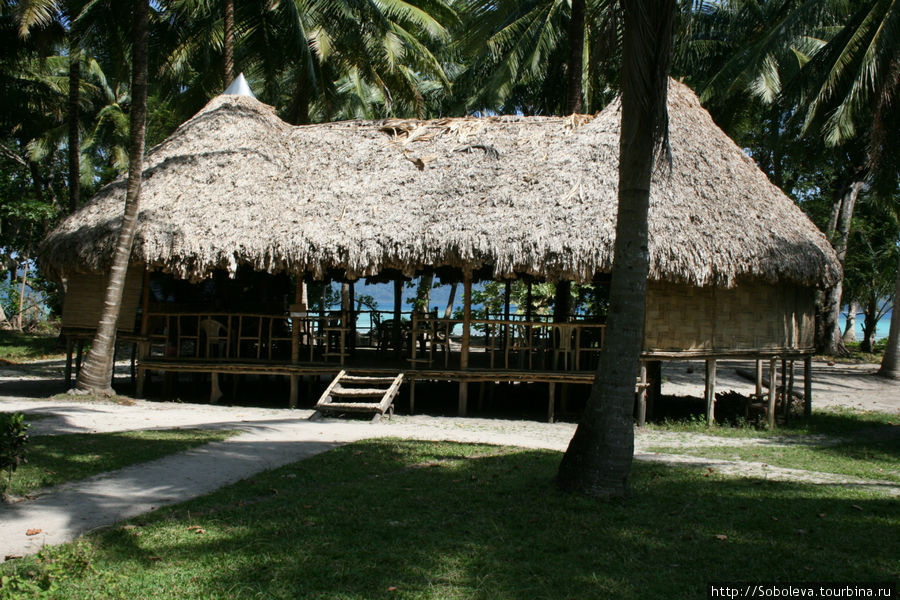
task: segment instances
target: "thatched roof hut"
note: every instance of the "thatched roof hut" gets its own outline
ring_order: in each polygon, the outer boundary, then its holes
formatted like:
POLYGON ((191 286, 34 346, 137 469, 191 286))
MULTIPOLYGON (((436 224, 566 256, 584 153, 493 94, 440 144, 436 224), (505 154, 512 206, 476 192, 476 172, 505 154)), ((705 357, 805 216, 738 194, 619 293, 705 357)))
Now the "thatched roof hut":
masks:
MULTIPOLYGON (((411 121, 342 122, 293 127, 280 120, 271 108, 247 96, 219 96, 147 155, 141 197, 142 209, 132 260, 188 279, 202 279, 221 267, 233 272, 243 263, 262 271, 323 274, 337 269, 351 280, 392 268, 411 274, 422 267, 489 268, 497 279, 526 274, 549 280, 590 281, 595 273, 610 271, 616 207, 619 107, 615 102, 595 117, 530 117, 512 116, 411 121)), ((833 281, 840 269, 829 243, 808 219, 715 124, 688 87, 672 81, 669 99, 672 169, 655 175, 650 212, 651 279, 694 286, 733 287, 742 280, 814 286, 833 281)), ((121 178, 102 189, 91 202, 63 222, 43 241, 41 263, 60 273, 103 272, 110 263, 125 196, 125 181, 121 178)))

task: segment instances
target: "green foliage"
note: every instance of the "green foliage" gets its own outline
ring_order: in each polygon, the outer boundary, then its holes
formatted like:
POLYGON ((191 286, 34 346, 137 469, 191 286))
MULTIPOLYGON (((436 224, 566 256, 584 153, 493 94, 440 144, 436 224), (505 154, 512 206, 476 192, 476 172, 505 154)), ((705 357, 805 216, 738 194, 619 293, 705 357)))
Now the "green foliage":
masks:
POLYGON ((56 347, 58 337, 55 333, 47 334, 28 334, 14 331, 0 330, 0 359, 11 361, 26 361, 60 354, 56 347))
POLYGON ((94 572, 92 563, 94 551, 91 545, 84 541, 58 548, 46 548, 41 550, 33 560, 34 569, 20 571, 14 570, 11 574, 0 576, 0 600, 49 599, 57 598, 69 581, 81 578, 94 572))
POLYGON ((4 489, 11 485, 13 473, 17 470, 20 464, 26 462, 26 446, 29 440, 27 431, 30 425, 24 421, 25 417, 24 413, 0 413, 0 470, 7 470, 8 477, 4 489))
MULTIPOLYGON (((572 314, 581 314, 599 318, 605 317, 608 305, 608 288, 603 284, 585 285, 572 284, 570 288, 570 306, 572 314)), ((497 318, 504 314, 505 282, 490 281, 473 290, 473 304, 481 304, 482 308, 473 311, 474 318, 497 318)), ((553 313, 556 297, 556 284, 542 282, 532 284, 532 314, 545 316, 553 313)), ((528 296, 527 283, 521 280, 516 280, 511 283, 510 298, 511 314, 525 315, 528 296)))

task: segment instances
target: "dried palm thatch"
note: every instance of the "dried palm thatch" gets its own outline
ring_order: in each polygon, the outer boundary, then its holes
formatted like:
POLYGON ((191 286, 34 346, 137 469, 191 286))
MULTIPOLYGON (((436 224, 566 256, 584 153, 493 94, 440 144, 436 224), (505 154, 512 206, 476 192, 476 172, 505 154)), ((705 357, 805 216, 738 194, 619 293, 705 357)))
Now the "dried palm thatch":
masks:
MULTIPOLYGON (((352 279, 392 268, 409 274, 424 267, 492 268, 497 279, 526 273, 551 280, 589 281, 595 272, 610 271, 617 197, 619 107, 615 103, 594 118, 581 116, 564 118, 511 116, 420 121, 343 122, 293 127, 279 120, 271 108, 249 97, 219 96, 147 155, 142 194, 142 212, 132 259, 192 280, 202 278, 218 267, 234 272, 240 263, 259 270, 322 273, 336 268, 352 279)), ((833 281, 840 268, 826 239, 802 213, 713 122, 689 88, 672 81, 669 100, 672 168, 655 176, 650 213, 651 279, 698 285, 732 286, 742 278, 816 285, 833 281)), ((116 180, 52 232, 42 245, 42 263, 60 272, 104 270, 110 262, 125 191, 125 180, 116 180)))

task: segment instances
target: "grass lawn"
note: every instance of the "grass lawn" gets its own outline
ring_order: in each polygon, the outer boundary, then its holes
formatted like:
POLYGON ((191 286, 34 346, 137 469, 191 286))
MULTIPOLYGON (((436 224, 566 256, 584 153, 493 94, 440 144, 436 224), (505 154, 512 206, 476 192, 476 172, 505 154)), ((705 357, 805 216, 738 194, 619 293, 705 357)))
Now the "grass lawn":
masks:
POLYGON ((809 419, 798 417, 792 419, 787 423, 779 422, 774 430, 768 430, 764 423, 757 426, 747 423, 737 425, 716 423, 711 427, 707 425, 705 415, 698 414, 688 418, 647 424, 647 429, 652 430, 683 432, 694 432, 707 435, 740 438, 787 438, 816 435, 823 436, 840 436, 865 434, 874 430, 900 426, 900 413, 887 413, 875 411, 857 411, 849 409, 831 408, 814 411, 809 419))
POLYGON ((816 411, 809 420, 797 419, 772 431, 755 429, 751 427, 739 428, 718 425, 711 428, 692 420, 653 426, 658 431, 691 431, 724 437, 720 446, 685 447, 660 444, 646 449, 652 452, 683 454, 713 458, 767 463, 775 466, 841 474, 864 478, 894 481, 900 482, 900 415, 875 412, 834 411, 816 411), (762 443, 749 446, 736 444, 729 445, 728 440, 743 437, 772 438, 772 444, 762 443))
POLYGON ((56 349, 57 335, 33 335, 12 331, 0 330, 0 359, 12 362, 26 361, 53 356, 62 356, 63 352, 56 349))
POLYGON ((151 460, 235 435, 236 431, 185 429, 104 433, 31 436, 26 448, 28 462, 19 466, 13 477, 9 492, 15 495, 23 495, 37 489, 84 478, 100 473, 151 460))
POLYGON ((836 444, 815 443, 766 446, 728 446, 726 442, 722 446, 686 448, 659 446, 648 448, 651 452, 682 454, 712 458, 766 463, 775 466, 848 475, 856 477, 900 482, 900 436, 890 440, 879 441, 860 437, 836 444))
POLYGON ((837 487, 724 478, 697 469, 635 463, 631 499, 604 503, 558 492, 553 484, 560 453, 475 445, 384 440, 349 445, 257 476, 198 499, 158 511, 92 535, 80 543, 45 549, 43 554, 1 565, 8 587, 54 586, 53 598, 316 598, 339 599, 402 598, 464 599, 621 598, 703 598, 710 581, 895 581, 900 575, 900 516, 895 498, 837 487))

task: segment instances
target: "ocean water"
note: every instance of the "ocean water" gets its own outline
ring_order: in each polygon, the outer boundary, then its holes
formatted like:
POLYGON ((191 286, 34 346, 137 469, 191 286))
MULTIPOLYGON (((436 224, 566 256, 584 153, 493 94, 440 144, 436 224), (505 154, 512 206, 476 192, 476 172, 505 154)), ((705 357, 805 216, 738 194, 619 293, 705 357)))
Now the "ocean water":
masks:
MULTIPOLYGON (((393 310, 394 301, 393 284, 387 283, 367 284, 363 281, 354 288, 357 295, 363 294, 372 296, 380 310, 393 310)), ((429 309, 437 308, 439 315, 443 316, 449 296, 451 285, 440 285, 432 290, 429 309)), ((876 340, 886 338, 889 332, 891 315, 889 310, 878 322, 876 328, 876 340)), ((410 301, 415 298, 416 287, 403 287, 403 311, 408 312, 411 308, 410 301)), ((454 310, 462 310, 462 301, 463 291, 461 283, 457 288, 457 292, 454 302, 454 310)), ((862 339, 863 333, 862 325, 863 315, 859 313, 856 324, 856 335, 858 340, 862 339)), ((357 325, 359 328, 366 329, 370 326, 368 315, 360 315, 357 325)), ((841 314, 841 328, 845 327, 846 319, 846 306, 841 314)), ((472 288, 477 290, 481 287, 476 283, 472 288)), ((481 305, 475 305, 474 308, 478 309, 481 305)), ((339 287, 334 285, 339 292, 339 287)))

